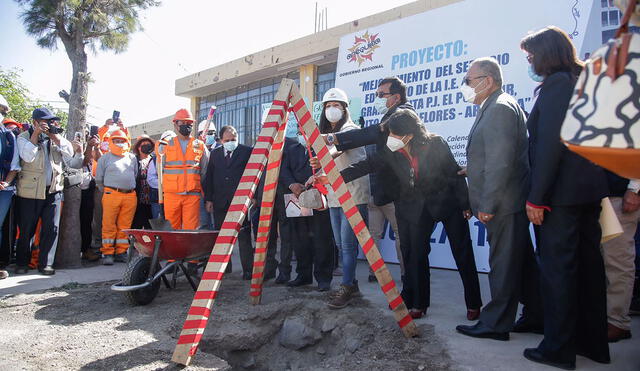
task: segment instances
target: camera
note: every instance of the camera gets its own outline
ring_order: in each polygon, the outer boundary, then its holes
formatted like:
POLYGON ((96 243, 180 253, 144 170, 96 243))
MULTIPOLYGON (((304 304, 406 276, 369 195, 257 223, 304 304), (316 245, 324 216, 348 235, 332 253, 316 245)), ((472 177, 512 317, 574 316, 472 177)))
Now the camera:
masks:
POLYGON ((56 126, 52 124, 56 121, 54 120, 50 120, 48 121, 47 122, 48 128, 48 132, 51 134, 61 134, 63 131, 63 129, 57 126, 56 126))
POLYGON ((112 115, 112 119, 115 125, 116 124, 117 124, 119 120, 120 116, 120 112, 116 110, 114 110, 112 115))

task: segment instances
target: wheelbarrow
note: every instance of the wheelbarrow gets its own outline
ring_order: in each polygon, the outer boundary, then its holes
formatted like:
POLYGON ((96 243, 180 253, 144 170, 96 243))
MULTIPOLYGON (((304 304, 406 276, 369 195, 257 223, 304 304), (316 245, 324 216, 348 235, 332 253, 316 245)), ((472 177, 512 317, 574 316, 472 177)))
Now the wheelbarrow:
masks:
POLYGON ((198 270, 205 266, 219 231, 199 230, 176 230, 168 231, 137 229, 128 229, 123 231, 127 234, 129 240, 128 265, 121 282, 112 285, 111 290, 123 292, 130 303, 134 305, 145 305, 151 303, 158 294, 161 279, 167 288, 175 289, 177 276, 184 275, 195 292, 197 290, 198 270), (190 268, 185 267, 185 262, 189 262, 190 268), (139 254, 134 254, 135 250, 139 254))

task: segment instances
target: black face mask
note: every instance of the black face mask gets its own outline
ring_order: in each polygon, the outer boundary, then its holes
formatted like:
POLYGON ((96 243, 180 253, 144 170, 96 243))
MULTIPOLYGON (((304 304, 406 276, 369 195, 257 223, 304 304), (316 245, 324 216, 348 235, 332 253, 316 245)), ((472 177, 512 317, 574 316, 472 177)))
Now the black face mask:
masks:
POLYGON ((140 151, 145 154, 149 154, 153 152, 153 146, 152 144, 146 143, 147 144, 142 144, 140 147, 140 151))
POLYGON ((191 134, 192 130, 192 125, 186 124, 184 125, 180 125, 179 128, 179 133, 183 135, 184 136, 188 136, 191 134))

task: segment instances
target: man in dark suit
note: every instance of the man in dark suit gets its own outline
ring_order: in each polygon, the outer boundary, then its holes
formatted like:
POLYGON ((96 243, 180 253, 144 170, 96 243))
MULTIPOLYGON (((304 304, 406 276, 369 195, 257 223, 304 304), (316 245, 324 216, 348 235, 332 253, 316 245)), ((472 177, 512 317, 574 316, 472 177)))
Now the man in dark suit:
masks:
POLYGON ((523 316, 527 319, 524 330, 541 331, 541 314, 534 253, 529 234, 529 223, 525 210, 529 171, 527 138, 524 113, 513 97, 501 91, 502 75, 500 67, 493 58, 481 58, 474 61, 468 70, 461 89, 466 101, 481 105, 469 135, 467 146, 467 173, 471 208, 475 216, 486 225, 490 250, 489 262, 491 270, 489 274, 491 301, 483 308, 478 322, 474 326, 460 325, 455 328, 460 332, 469 336, 507 341, 514 323, 520 294, 525 294, 523 316), (530 284, 533 288, 522 289, 523 282, 530 284), (525 275, 530 275, 524 282, 525 275))
MULTIPOLYGON (((205 198, 207 211, 214 214, 215 229, 219 231, 221 227, 252 151, 251 147, 238 143, 238 137, 236 129, 232 126, 223 126, 220 131, 222 145, 211 152, 205 180, 205 198)), ((251 280, 253 264, 253 250, 251 242, 251 233, 249 219, 247 215, 238 235, 238 239, 240 258, 243 271, 243 280, 251 280)), ((228 266, 231 267, 231 261, 228 266)))
MULTIPOLYGON (((331 282, 334 263, 334 245, 332 239, 332 229, 328 210, 321 211, 313 210, 313 216, 289 218, 289 222, 293 246, 297 260, 296 269, 297 277, 293 280, 288 282, 288 286, 294 287, 312 284, 314 276, 318 284, 319 291, 329 291, 331 282)), ((306 148, 295 139, 287 138, 284 145, 279 182, 286 193, 292 193, 298 196, 304 189, 304 185, 313 173, 309 163, 309 155, 306 148)))

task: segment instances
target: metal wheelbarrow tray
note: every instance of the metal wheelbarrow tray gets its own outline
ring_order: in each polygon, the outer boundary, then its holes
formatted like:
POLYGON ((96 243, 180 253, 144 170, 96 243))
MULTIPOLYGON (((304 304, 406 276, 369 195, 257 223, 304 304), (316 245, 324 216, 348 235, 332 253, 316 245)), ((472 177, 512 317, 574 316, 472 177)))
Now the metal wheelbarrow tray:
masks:
POLYGON ((160 288, 160 280, 162 280, 168 288, 175 288, 177 277, 182 273, 186 277, 194 291, 198 289, 195 280, 197 271, 205 265, 218 235, 218 231, 200 230, 173 230, 169 231, 134 229, 123 230, 129 238, 128 266, 121 281, 111 286, 111 290, 123 292, 129 301, 135 305, 145 305, 153 301, 160 288), (184 265, 184 261, 199 261, 193 264, 188 270, 184 265), (167 274, 171 274, 171 281, 167 278, 167 274), (164 267, 159 263, 166 260, 164 267), (139 253, 134 258, 134 250, 139 253))

